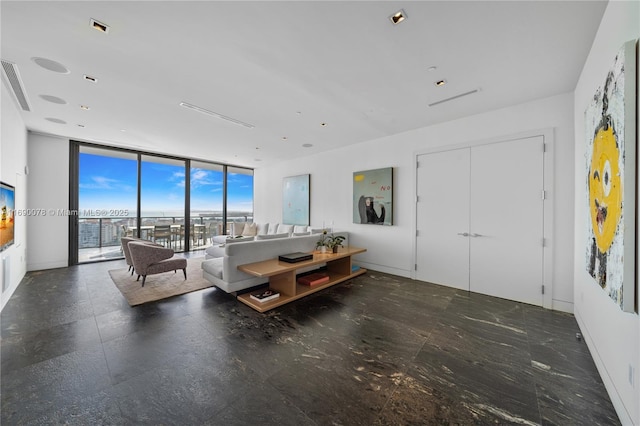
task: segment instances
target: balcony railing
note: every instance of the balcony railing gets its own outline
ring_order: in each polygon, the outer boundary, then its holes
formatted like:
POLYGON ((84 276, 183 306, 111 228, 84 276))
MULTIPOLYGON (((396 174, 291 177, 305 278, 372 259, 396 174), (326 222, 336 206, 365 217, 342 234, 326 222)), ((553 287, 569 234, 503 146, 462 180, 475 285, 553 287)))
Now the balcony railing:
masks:
MULTIPOLYGON (((88 249, 100 249, 120 246, 122 236, 138 236, 136 218, 130 217, 92 217, 90 218, 79 218, 78 246, 80 251, 88 249)), ((191 249, 201 249, 207 246, 213 236, 230 232, 230 223, 253 221, 252 214, 240 214, 227 217, 227 228, 223 229, 221 216, 215 215, 199 215, 190 219, 190 225, 197 225, 190 228, 191 242, 191 249), (202 229, 198 229, 201 225, 202 229)), ((169 243, 175 243, 175 251, 183 251, 185 234, 184 226, 185 218, 177 216, 170 217, 162 216, 147 216, 141 218, 140 236, 147 239, 154 240, 153 231, 155 225, 173 225, 172 229, 175 233, 169 243)))

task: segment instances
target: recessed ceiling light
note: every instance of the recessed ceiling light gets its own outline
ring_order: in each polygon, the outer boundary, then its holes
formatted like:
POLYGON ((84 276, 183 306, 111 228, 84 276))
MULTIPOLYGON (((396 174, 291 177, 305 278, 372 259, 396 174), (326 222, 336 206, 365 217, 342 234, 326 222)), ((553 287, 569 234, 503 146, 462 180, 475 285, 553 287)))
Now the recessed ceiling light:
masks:
POLYGON ((436 70, 438 68, 435 66, 431 66, 427 68, 427 71, 431 72, 436 70))
POLYGON ((313 146, 313 145, 309 143, 306 143, 302 145, 302 147, 309 148, 313 146))
POLYGON ((69 69, 60 63, 46 58, 37 57, 33 57, 32 60, 38 65, 50 71, 59 73, 66 74, 70 73, 69 69))
POLYGON ((327 123, 323 122, 324 123, 321 123, 322 128, 323 127, 327 126, 327 123))
POLYGON ((110 27, 109 26, 96 20, 92 18, 90 22, 91 27, 99 31, 104 33, 108 33, 110 29, 110 27))
POLYGON ((77 126, 81 128, 85 128, 85 125, 81 124, 77 124, 77 126))
POLYGON ((66 124, 66 121, 62 120, 62 119, 47 117, 45 119, 51 122, 59 124, 66 124))
POLYGON ((282 139, 284 141, 288 139, 286 136, 283 136, 282 139))
POLYGON ((55 96, 49 95, 40 95, 40 99, 41 98, 46 101, 57 104, 67 104, 67 102, 63 99, 55 96))
POLYGON ((400 9, 399 11, 389 17, 390 21, 395 25, 396 25, 404 21, 407 17, 406 12, 405 14, 404 10, 400 9))
POLYGON ((90 110, 90 107, 85 105, 80 105, 80 108, 83 110, 90 110))
POLYGON ((434 83, 435 85, 441 87, 439 86, 444 86, 446 84, 446 80, 442 79, 443 80, 439 80, 434 83))
POLYGON ((83 77, 85 80, 93 83, 97 83, 97 78, 84 74, 83 77))

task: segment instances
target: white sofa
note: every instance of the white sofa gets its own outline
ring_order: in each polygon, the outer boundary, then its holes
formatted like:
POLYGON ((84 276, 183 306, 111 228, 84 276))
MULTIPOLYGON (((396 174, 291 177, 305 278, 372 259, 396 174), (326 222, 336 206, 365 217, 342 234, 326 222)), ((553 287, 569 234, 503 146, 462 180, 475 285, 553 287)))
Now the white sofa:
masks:
MULTIPOLYGON (((250 223, 236 223, 234 227, 236 232, 240 228, 239 232, 233 233, 230 235, 220 235, 212 238, 213 244, 205 250, 205 259, 210 259, 224 256, 226 244, 244 243, 244 242, 265 240, 305 236, 313 234, 319 239, 318 234, 322 233, 323 228, 316 228, 309 226, 287 225, 276 223, 250 223)), ((348 245, 348 241, 344 241, 343 245, 348 245)), ((342 235, 348 235, 344 233, 339 233, 342 235)))
MULTIPOLYGON (((310 252, 314 250, 318 239, 317 233, 308 235, 269 239, 238 242, 224 245, 224 253, 222 257, 210 258, 202 261, 203 277, 225 292, 231 293, 269 282, 267 277, 256 277, 238 270, 238 266, 245 264, 276 258, 280 255, 297 252, 310 252)), ((305 273, 309 268, 299 270, 305 273)), ((309 269, 317 269, 317 266, 309 269)))
POLYGON ((297 235, 298 236, 311 233, 313 230, 315 234, 323 231, 319 227, 318 229, 308 226, 288 225, 277 223, 236 222, 232 224, 230 228, 230 235, 217 235, 212 238, 212 242, 220 244, 237 237, 249 238, 259 236, 270 236, 277 235, 280 237, 297 235))

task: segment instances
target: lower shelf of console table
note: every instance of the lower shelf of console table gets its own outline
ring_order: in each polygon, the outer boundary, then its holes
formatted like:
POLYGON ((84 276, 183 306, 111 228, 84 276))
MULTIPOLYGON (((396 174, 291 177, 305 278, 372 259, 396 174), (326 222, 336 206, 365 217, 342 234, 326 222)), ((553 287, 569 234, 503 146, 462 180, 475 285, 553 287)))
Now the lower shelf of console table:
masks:
POLYGON ((238 300, 260 312, 264 312, 345 281, 365 273, 366 269, 362 268, 352 271, 352 256, 367 251, 363 248, 347 247, 340 249, 338 253, 325 253, 313 252, 313 259, 295 263, 289 263, 274 259, 237 266, 240 271, 259 277, 269 277, 269 287, 281 293, 278 298, 262 303, 251 298, 249 292, 238 296, 238 300), (326 263, 326 273, 329 277, 329 281, 323 284, 312 286, 298 284, 296 278, 296 271, 300 269, 326 263))

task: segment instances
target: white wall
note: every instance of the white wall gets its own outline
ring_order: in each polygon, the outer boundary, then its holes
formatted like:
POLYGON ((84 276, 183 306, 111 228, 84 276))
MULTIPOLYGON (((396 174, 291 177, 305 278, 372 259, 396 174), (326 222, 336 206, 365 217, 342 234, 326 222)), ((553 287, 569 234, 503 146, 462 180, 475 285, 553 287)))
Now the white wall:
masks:
POLYGON ((69 210, 69 139, 58 138, 53 136, 29 133, 28 142, 28 160, 29 170, 28 197, 27 204, 29 209, 35 209, 43 211, 43 215, 29 216, 27 221, 28 231, 27 267, 28 271, 64 267, 68 266, 68 216, 56 212, 60 210, 69 210))
POLYGON ((584 200, 586 196, 584 169, 585 156, 584 111, 596 89, 604 84, 607 71, 611 66, 616 54, 624 42, 640 37, 640 3, 614 1, 609 3, 590 53, 583 70, 575 91, 575 253, 574 257, 575 291, 575 315, 614 405, 623 424, 640 424, 640 387, 638 369, 640 365, 640 321, 637 314, 624 313, 605 293, 586 271, 585 246, 585 233, 587 216, 584 212, 584 200), (635 387, 629 381, 630 367, 634 370, 632 374, 635 387))
MULTIPOLYGON (((0 156, 0 180, 15 187, 16 191, 15 201, 17 210, 25 210, 27 203, 27 178, 24 173, 24 167, 27 163, 27 133, 26 128, 20 116, 17 104, 12 96, 6 88, 3 80, 0 93, 1 103, 1 123, 0 156)), ((0 296, 0 310, 4 307, 26 273, 27 227, 24 218, 16 217, 15 230, 15 243, 0 254, 0 281, 5 289, 0 296), (5 272, 8 276, 8 282, 4 282, 5 272)))
POLYGON ((282 177, 311 173, 311 224, 317 226, 333 222, 336 229, 350 231, 350 244, 367 248, 367 252, 357 258, 361 264, 370 269, 410 277, 413 264, 415 192, 414 181, 414 154, 427 149, 505 137, 530 131, 553 128, 555 140, 555 187, 550 196, 554 197, 554 230, 553 251, 554 255, 553 286, 553 308, 571 312, 573 300, 573 227, 574 169, 573 94, 564 94, 411 131, 401 134, 299 159, 293 162, 270 165, 255 171, 255 221, 272 222, 282 220, 282 177), (388 227, 352 224, 352 172, 357 171, 394 166, 394 226, 388 227))

